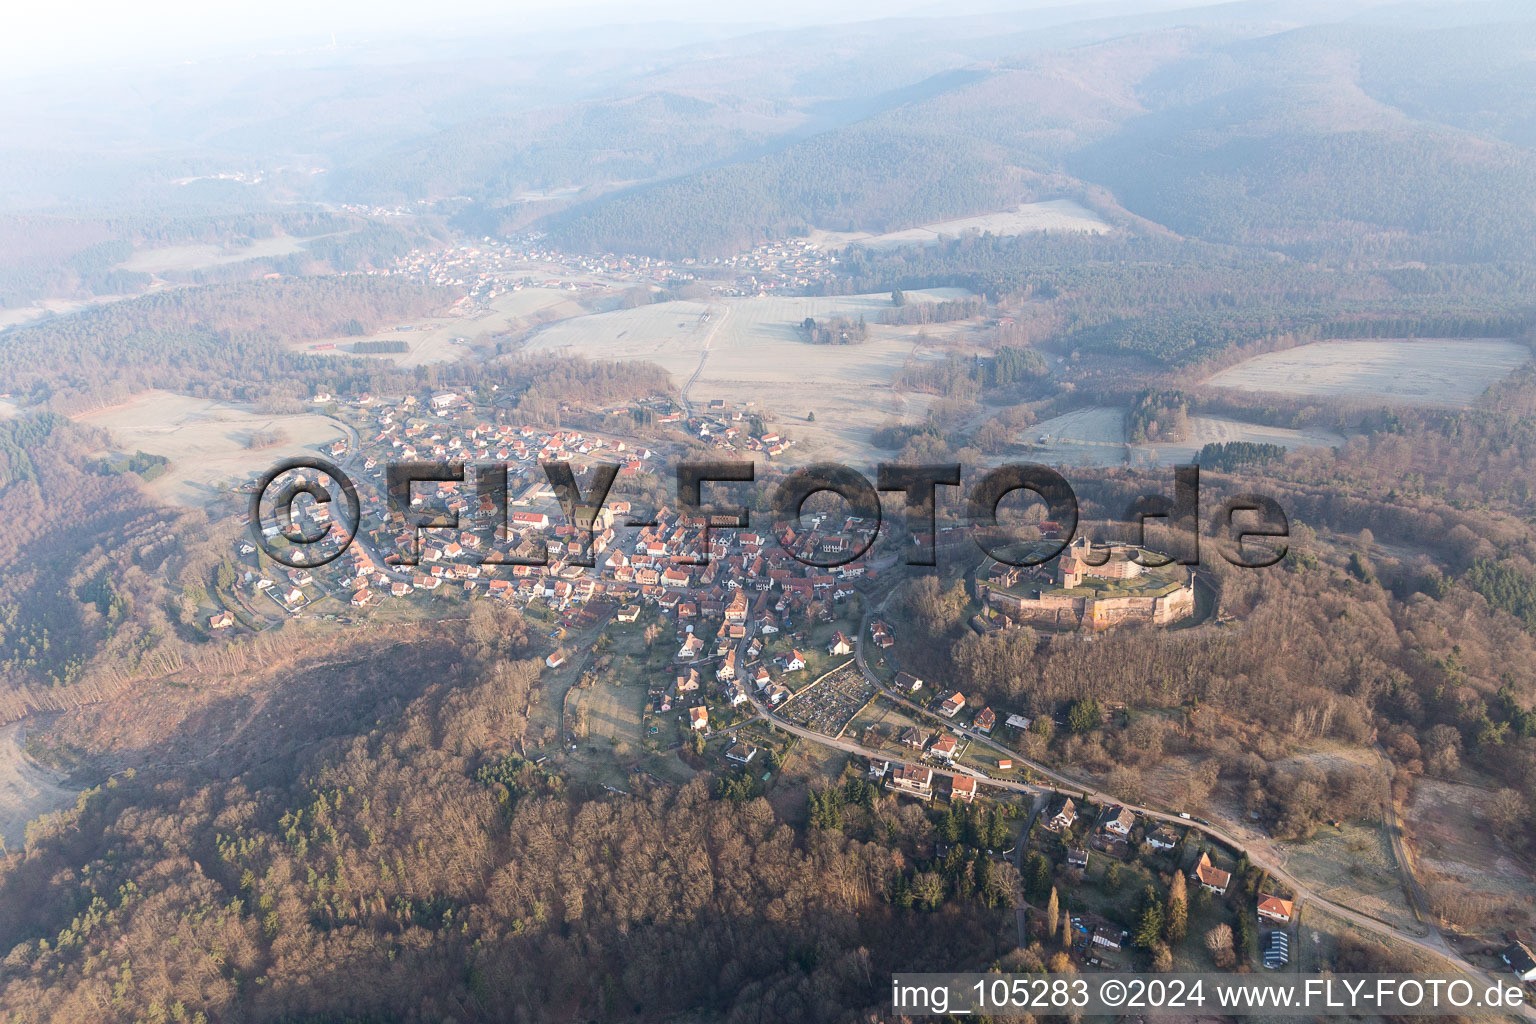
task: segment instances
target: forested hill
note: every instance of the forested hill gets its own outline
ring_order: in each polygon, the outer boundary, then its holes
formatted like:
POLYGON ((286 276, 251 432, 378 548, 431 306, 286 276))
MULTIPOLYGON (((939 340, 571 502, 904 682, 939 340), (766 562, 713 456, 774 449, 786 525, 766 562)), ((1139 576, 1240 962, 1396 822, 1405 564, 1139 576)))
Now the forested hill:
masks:
POLYGON ((1322 26, 1232 40, 1230 31, 1171 30, 1017 58, 956 79, 953 86, 762 157, 717 166, 588 201, 550 215, 540 224, 567 248, 680 256, 721 254, 814 228, 880 232, 1008 208, 1022 201, 1064 195, 1106 195, 1132 213, 1188 236, 1315 258, 1465 260, 1529 260, 1536 224, 1536 162, 1530 127, 1511 120, 1493 77, 1536 39, 1532 24, 1462 29, 1465 54, 1486 48, 1494 57, 1489 68, 1431 54, 1433 31, 1367 32, 1349 26, 1322 26), (1444 72, 1456 82, 1454 102, 1433 97, 1411 84, 1444 72))
POLYGON ((401 278, 358 275, 338 275, 171 289, 0 332, 0 388, 35 400, 90 391, 109 385, 137 390, 156 387, 177 388, 212 380, 272 380, 299 368, 304 358, 287 347, 296 340, 340 335, 353 319, 367 326, 423 314, 452 300, 453 293, 401 278))
POLYGON ((985 143, 925 132, 890 134, 864 126, 815 137, 782 152, 746 163, 717 168, 651 187, 623 192, 556 216, 546 224, 560 244, 571 249, 652 253, 675 257, 727 254, 814 228, 882 231, 1012 206, 1032 195, 1031 176, 1009 162, 1009 154, 985 143))

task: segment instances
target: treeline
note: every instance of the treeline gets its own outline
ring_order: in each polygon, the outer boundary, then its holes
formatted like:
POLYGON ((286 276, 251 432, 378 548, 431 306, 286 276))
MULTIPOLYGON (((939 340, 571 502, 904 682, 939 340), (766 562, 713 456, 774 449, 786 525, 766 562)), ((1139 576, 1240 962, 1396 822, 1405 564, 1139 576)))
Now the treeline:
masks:
POLYGON ((869 331, 864 317, 860 315, 856 320, 842 316, 819 322, 811 317, 806 317, 801 325, 801 332, 808 343, 822 345, 844 345, 861 344, 868 339, 869 331))
POLYGON ((499 367, 512 375, 507 386, 516 415, 539 423, 556 424, 567 407, 626 403, 637 399, 671 394, 674 386, 669 374, 658 365, 644 361, 630 362, 591 360, 578 356, 540 356, 503 362, 499 367))
POLYGON ((409 342, 394 340, 365 340, 353 343, 351 347, 352 351, 359 354, 399 354, 409 351, 409 342))
POLYGON ((105 475, 119 475, 134 473, 147 482, 155 479, 169 466, 170 460, 164 456, 145 452, 141 450, 133 453, 104 457, 91 464, 93 471, 105 475))
POLYGON ((943 361, 910 359, 897 376, 895 384, 902 389, 941 395, 953 398, 973 398, 987 390, 1013 388, 1020 384, 1043 378, 1049 372, 1049 366, 1039 352, 1032 348, 1002 346, 991 356, 948 356, 943 361))
POLYGON ((1127 441, 1133 444, 1183 441, 1188 434, 1188 397, 1177 391, 1146 390, 1136 395, 1127 406, 1124 417, 1124 428, 1127 441))
POLYGON ((1211 442, 1203 446, 1197 456, 1196 461, 1203 468, 1226 472, 1244 468, 1256 467, 1284 458, 1288 450, 1282 445, 1264 443, 1236 441, 1232 442, 1211 442))
POLYGON ((1272 315, 1156 313, 1143 316, 1114 317, 1097 324, 1086 323, 1068 330, 1058 343, 1074 350, 1143 357, 1177 365, 1209 358, 1234 347, 1278 342, 1293 345, 1334 338, 1458 338, 1509 337, 1529 329, 1532 321, 1528 312, 1447 314, 1432 312, 1417 316, 1282 311, 1272 315))
POLYGON ((891 325, 910 325, 933 324, 969 319, 982 314, 987 308, 987 302, 980 296, 934 302, 923 301, 913 302, 907 300, 904 292, 897 288, 892 295, 893 308, 881 313, 881 323, 891 325))

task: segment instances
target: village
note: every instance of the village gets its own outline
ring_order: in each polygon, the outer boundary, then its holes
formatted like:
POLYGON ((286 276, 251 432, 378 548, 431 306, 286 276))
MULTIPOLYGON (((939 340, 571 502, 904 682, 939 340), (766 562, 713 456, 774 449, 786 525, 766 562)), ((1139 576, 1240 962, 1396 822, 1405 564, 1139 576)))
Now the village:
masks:
POLYGON ((557 288, 570 292, 613 291, 636 287, 674 287, 692 282, 707 282, 710 294, 738 297, 774 294, 803 294, 833 279, 837 259, 803 239, 789 239, 725 257, 668 259, 620 254, 589 255, 565 253, 542 245, 540 235, 526 235, 506 240, 484 238, 477 244, 465 243, 430 251, 414 250, 400 258, 384 273, 411 276, 434 284, 464 290, 459 307, 483 306, 500 295, 532 287, 557 288))
MULTIPOLYGON (((874 526, 855 517, 807 516, 805 524, 761 520, 742 530, 670 508, 639 484, 681 450, 674 433, 632 434, 510 423, 492 398, 441 390, 385 400, 366 395, 315 396, 339 407, 361 440, 339 439, 323 448, 359 484, 360 526, 351 544, 337 504, 299 503, 299 518, 325 555, 346 551, 324 566, 285 568, 263 558, 251 542, 226 606, 208 620, 209 631, 262 629, 286 616, 384 622, 421 613, 422 602, 443 603, 451 616, 484 601, 516 608, 541 629, 550 696, 540 760, 591 772, 610 790, 682 780, 666 774, 679 755, 747 792, 762 791, 805 744, 843 752, 869 783, 942 817, 974 804, 1007 808, 1019 831, 989 855, 1018 865, 1022 935, 1056 943, 1084 969, 1131 968, 1151 889, 1187 879, 1189 929, 1231 930, 1234 951, 1213 950, 1198 967, 1221 966, 1246 955, 1268 969, 1293 969, 1299 922, 1296 892, 1251 862, 1202 819, 1148 813, 1072 787, 1012 752, 1016 738, 1036 725, 1031 716, 969 700, 960 681, 932 682, 904 669, 896 654, 903 621, 882 610, 902 560, 866 556, 829 569, 806 563, 870 546, 874 526), (501 515, 474 478, 418 484, 410 499, 412 518, 444 517, 453 527, 419 530, 388 512, 385 467, 399 462, 507 464, 506 507, 501 515), (649 493, 652 504, 612 496, 585 530, 571 525, 540 463, 567 463, 585 495, 595 462, 619 463, 615 492, 649 493), (611 720, 633 718, 629 739, 611 720)), ((1123 550, 1102 561, 1081 544, 1052 566, 1021 570, 984 560, 971 577, 984 611, 970 623, 978 632, 1007 627, 1007 615, 987 597, 1003 588, 1078 586, 1090 578, 1141 578, 1123 550)), ((692 417, 664 399, 652 399, 640 419, 769 460, 783 441, 741 408, 710 400, 692 417)), ((953 547, 962 532, 947 528, 935 543, 953 547)))

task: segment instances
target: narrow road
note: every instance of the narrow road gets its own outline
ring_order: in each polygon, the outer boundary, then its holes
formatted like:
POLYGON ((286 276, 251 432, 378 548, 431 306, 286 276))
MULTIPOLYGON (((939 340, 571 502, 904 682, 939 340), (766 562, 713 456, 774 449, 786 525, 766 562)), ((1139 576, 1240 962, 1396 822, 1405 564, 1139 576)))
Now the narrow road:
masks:
MULTIPOLYGON (((689 390, 699 378, 706 363, 711 345, 719 328, 730 315, 730 306, 721 304, 718 309, 718 319, 714 320, 708 333, 705 338, 699 362, 691 375, 680 390, 680 401, 683 407, 685 419, 690 419, 694 416, 688 395, 689 390)), ((717 310, 711 309, 712 318, 717 310)))
MULTIPOLYGON (((1394 939, 1450 962, 1463 971, 1488 983, 1507 981, 1474 964, 1455 951, 1432 925, 1425 936, 1416 935, 1326 898, 1286 870, 1281 858, 1266 844, 1256 844, 1233 835, 1227 828, 1196 821, 1173 813, 1125 802, 1022 757, 981 733, 949 722, 940 722, 946 728, 1021 762, 1059 786, 1050 788, 1009 780, 976 776, 977 785, 1030 794, 1047 800, 1054 793, 1083 794, 1087 802, 1119 804, 1148 820, 1164 822, 1197 831, 1247 855, 1249 861, 1294 891, 1298 911, 1303 903, 1311 903, 1363 930, 1394 939)), ((871 750, 849 740, 835 739, 791 724, 775 716, 753 696, 752 703, 775 726, 805 739, 851 753, 899 764, 918 764, 871 750)), ((892 691, 868 668, 864 655, 864 643, 873 609, 866 610, 855 645, 855 659, 864 676, 883 694, 931 720, 937 717, 892 691)), ((1536 1021, 1536 1009, 1525 1005, 1519 1009, 1524 1019, 1536 1021)))

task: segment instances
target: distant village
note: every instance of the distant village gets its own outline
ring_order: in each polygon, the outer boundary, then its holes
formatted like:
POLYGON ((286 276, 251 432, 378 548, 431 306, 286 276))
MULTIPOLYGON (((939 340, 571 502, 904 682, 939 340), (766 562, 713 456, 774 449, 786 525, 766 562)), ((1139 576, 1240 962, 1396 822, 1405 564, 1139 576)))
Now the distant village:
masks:
POLYGON ((836 258, 802 239, 788 239, 727 257, 667 259, 617 254, 587 255, 566 253, 541 245, 537 235, 511 240, 484 238, 477 244, 465 243, 431 251, 415 250, 398 259, 386 273, 411 276, 432 284, 465 290, 459 305, 483 305, 500 295, 530 287, 559 288, 573 292, 641 286, 671 287, 706 280, 712 294, 723 296, 749 296, 775 294, 801 294, 836 277, 836 258))

